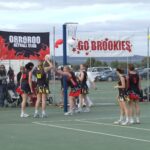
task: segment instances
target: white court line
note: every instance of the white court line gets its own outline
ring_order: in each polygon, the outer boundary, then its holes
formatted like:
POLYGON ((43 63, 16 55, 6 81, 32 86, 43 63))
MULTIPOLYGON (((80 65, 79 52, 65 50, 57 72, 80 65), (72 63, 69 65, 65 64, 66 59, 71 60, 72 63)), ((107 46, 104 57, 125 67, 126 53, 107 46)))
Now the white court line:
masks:
MULTIPOLYGON (((115 117, 109 117, 95 118, 83 118, 78 120, 86 120, 84 121, 89 120, 110 120, 118 118, 118 116, 113 116, 115 117)), ((150 116, 146 116, 142 115, 144 116, 140 116, 140 118, 150 118, 150 116)))
POLYGON ((10 126, 31 126, 33 124, 30 123, 26 124, 22 123, 14 124, 16 123, 12 123, 8 124, 0 124, 0 125, 4 125, 7 126, 5 125, 10 126))
POLYGON ((87 121, 82 120, 78 119, 75 120, 82 123, 89 123, 98 125, 109 126, 118 127, 122 128, 126 128, 138 130, 146 131, 150 131, 150 129, 142 128, 135 127, 127 126, 115 125, 108 123, 97 122, 87 121))
MULTIPOLYGON (((68 119, 64 120, 66 119, 61 120, 49 121, 42 121, 40 122, 47 123, 45 122, 49 123, 48 122, 52 123, 57 122, 69 122, 78 120, 82 121, 83 119, 83 121, 92 120, 108 120, 117 119, 118 117, 119 116, 116 116, 112 117, 105 117, 99 118, 101 117, 97 118, 86 118, 76 119, 72 119, 66 120, 68 119)), ((150 118, 150 116, 142 116, 139 118, 150 118)))
POLYGON ((58 125, 48 124, 37 122, 31 122, 34 124, 44 126, 57 128, 62 129, 70 130, 80 132, 88 133, 102 135, 106 136, 119 138, 123 139, 136 141, 150 143, 150 140, 141 139, 129 137, 117 135, 115 134, 111 134, 102 132, 98 132, 86 130, 76 128, 72 128, 58 125))

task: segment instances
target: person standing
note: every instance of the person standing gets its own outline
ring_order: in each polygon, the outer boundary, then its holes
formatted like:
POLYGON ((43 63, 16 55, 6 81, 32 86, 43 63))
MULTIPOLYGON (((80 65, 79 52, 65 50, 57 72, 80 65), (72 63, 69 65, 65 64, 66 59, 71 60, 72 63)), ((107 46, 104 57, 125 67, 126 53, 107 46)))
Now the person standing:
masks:
POLYGON ((84 111, 85 112, 89 112, 90 111, 89 104, 87 100, 88 89, 87 82, 88 77, 87 74, 85 66, 82 64, 80 66, 80 73, 78 77, 80 86, 81 86, 81 92, 79 98, 79 106, 78 111, 80 112, 81 111, 82 113, 83 102, 85 102, 86 106, 86 107, 84 111))
POLYGON ((81 92, 81 88, 80 88, 76 78, 75 73, 71 70, 69 66, 64 66, 63 71, 61 70, 57 70, 57 74, 58 73, 62 75, 67 77, 67 87, 71 89, 69 93, 69 111, 64 114, 65 115, 73 115, 74 113, 75 105, 76 101, 76 97, 80 97, 79 96, 81 92))
MULTIPOLYGON (((87 83, 88 89, 94 88, 92 89, 97 90, 96 84, 95 83, 95 79, 91 74, 90 72, 88 75, 87 83)), ((89 96, 87 94, 87 100, 89 104, 89 108, 90 107, 94 105, 93 102, 89 96)))
POLYGON ((21 85, 20 84, 20 82, 21 76, 24 70, 24 67, 22 66, 20 66, 20 70, 17 74, 17 86, 21 85))
POLYGON ((15 76, 14 71, 10 66, 7 74, 9 78, 9 83, 14 83, 14 78, 15 76))
POLYGON ((139 124, 140 122, 140 109, 139 105, 140 93, 141 87, 140 78, 137 72, 136 72, 133 64, 130 64, 128 68, 129 68, 129 71, 127 79, 128 83, 128 92, 130 101, 129 104, 129 113, 130 117, 129 120, 130 124, 133 124, 134 122, 133 116, 134 112, 135 109, 136 120, 135 123, 139 124))
POLYGON ((4 105, 5 97, 7 90, 6 92, 7 88, 6 90, 7 82, 7 77, 6 70, 4 65, 0 65, 0 107, 3 107, 4 105))
POLYGON ((116 71, 119 78, 118 85, 117 85, 113 88, 117 88, 119 92, 119 94, 117 98, 120 108, 120 118, 119 120, 114 122, 114 124, 128 125, 127 124, 129 123, 128 110, 126 103, 126 98, 125 100, 126 92, 126 78, 124 74, 124 71, 122 69, 118 68, 117 67, 116 71), (125 116, 125 120, 124 118, 125 116))
POLYGON ((26 104, 28 96, 28 95, 33 93, 32 84, 32 70, 34 66, 35 65, 31 62, 30 62, 26 64, 25 67, 24 71, 22 73, 20 81, 20 85, 22 92, 23 90, 22 97, 21 109, 21 113, 20 117, 25 118, 30 116, 26 113, 25 112, 26 104))
POLYGON ((37 88, 35 89, 37 89, 36 94, 37 92, 37 100, 35 105, 35 109, 34 118, 38 118, 40 117, 39 112, 38 109, 39 111, 39 106, 41 101, 42 103, 42 116, 41 116, 42 118, 46 118, 47 117, 46 110, 46 106, 47 94, 49 94, 50 93, 49 88, 48 80, 47 75, 47 71, 49 71, 53 66, 52 62, 47 58, 46 60, 47 64, 46 68, 45 66, 44 68, 42 60, 41 62, 40 60, 37 67, 34 71, 34 74, 37 80, 37 85, 36 83, 37 88))

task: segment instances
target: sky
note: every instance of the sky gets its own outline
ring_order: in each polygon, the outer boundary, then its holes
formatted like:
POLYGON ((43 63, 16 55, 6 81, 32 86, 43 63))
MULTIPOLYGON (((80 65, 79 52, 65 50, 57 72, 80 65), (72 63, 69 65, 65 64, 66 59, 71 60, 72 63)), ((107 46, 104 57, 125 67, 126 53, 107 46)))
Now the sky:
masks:
MULTIPOLYGON (((93 37, 98 34, 101 36, 110 35, 114 35, 128 37, 132 38, 134 45, 134 53, 138 55, 147 55, 147 31, 150 24, 150 0, 25 0, 0 0, 0 30, 11 31, 48 32, 52 32, 54 25, 56 30, 56 38, 62 38, 62 24, 69 22, 78 22, 78 29, 77 31, 79 36, 83 34, 90 37, 93 37)), ((62 53, 58 50, 55 54, 59 55, 62 53)))

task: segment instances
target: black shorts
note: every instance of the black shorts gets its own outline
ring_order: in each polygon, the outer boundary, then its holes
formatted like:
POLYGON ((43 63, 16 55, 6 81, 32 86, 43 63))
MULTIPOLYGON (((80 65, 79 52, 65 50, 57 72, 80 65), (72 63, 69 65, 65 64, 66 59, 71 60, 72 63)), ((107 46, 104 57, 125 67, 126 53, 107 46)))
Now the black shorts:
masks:
POLYGON ((22 82, 21 84, 21 88, 23 92, 23 93, 28 94, 32 93, 31 92, 31 90, 29 84, 27 83, 22 82))

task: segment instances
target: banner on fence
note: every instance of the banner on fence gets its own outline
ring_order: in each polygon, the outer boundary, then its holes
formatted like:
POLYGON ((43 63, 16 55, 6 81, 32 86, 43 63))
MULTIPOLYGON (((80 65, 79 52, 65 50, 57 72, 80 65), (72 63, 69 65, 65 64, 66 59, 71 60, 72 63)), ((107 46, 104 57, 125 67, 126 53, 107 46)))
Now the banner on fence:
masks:
POLYGON ((67 40, 69 52, 69 56, 72 57, 128 57, 133 56, 133 45, 131 39, 125 39, 119 40, 109 38, 97 39, 92 40, 86 39, 76 39, 72 38, 67 40))
POLYGON ((46 55, 50 53, 49 37, 49 33, 48 32, 40 33, 34 33, 16 32, 12 32, 0 31, 0 58, 1 60, 14 59, 22 59, 39 60, 43 60, 45 56, 46 55))

